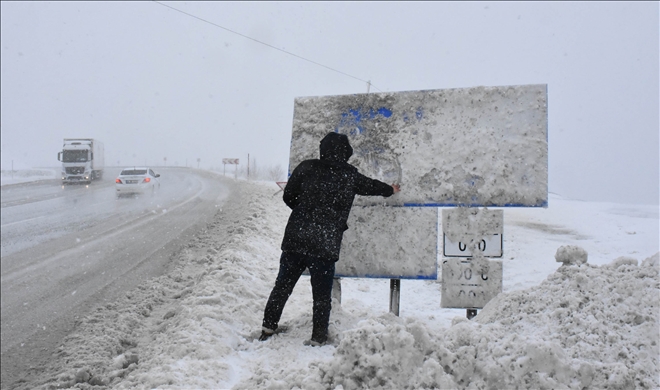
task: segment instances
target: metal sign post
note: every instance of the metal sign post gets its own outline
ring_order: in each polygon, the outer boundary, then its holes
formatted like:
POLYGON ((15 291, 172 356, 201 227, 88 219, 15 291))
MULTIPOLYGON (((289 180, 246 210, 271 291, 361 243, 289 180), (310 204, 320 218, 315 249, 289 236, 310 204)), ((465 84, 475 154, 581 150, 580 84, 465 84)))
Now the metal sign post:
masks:
POLYGON ((390 279, 390 298, 389 311, 395 315, 399 317, 400 297, 400 279, 390 279))
POLYGON ((337 302, 340 306, 341 302, 341 278, 337 277, 334 277, 333 279, 332 298, 333 300, 337 300, 337 302))
MULTIPOLYGON (((399 317, 400 297, 400 279, 390 279, 390 292, 389 311, 399 317)), ((367 83, 367 93, 370 93, 371 82, 370 79, 367 83)))

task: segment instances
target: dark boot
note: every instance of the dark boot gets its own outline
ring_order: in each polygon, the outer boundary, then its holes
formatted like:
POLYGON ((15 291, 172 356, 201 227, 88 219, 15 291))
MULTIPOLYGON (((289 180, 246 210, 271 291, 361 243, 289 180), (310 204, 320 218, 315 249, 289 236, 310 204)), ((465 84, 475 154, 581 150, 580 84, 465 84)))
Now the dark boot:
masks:
POLYGON ((262 327, 262 332, 260 338, 259 336, 259 341, 264 341, 268 339, 275 334, 275 331, 271 329, 264 327, 262 327))
POLYGON ((304 344, 306 345, 319 346, 324 345, 327 341, 328 336, 328 332, 327 328, 325 329, 319 330, 316 326, 313 330, 311 339, 306 341, 304 344))
POLYGON ((307 346, 312 346, 316 347, 317 346, 321 346, 325 344, 320 342, 316 341, 309 339, 311 340, 306 340, 302 343, 307 346))

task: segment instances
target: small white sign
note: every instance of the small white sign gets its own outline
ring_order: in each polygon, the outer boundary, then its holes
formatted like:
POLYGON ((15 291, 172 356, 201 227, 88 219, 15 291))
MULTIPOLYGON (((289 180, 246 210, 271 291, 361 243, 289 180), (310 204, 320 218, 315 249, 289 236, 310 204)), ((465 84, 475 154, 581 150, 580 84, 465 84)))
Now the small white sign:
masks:
MULTIPOLYGON (((480 250, 485 257, 503 257, 503 238, 502 234, 494 234, 492 235, 483 237, 481 240, 477 240, 476 248, 480 250)), ((445 233, 443 244, 443 252, 445 257, 473 257, 473 253, 470 249, 469 243, 458 242, 454 242, 449 239, 445 233)))
POLYGON ((502 262, 498 260, 490 260, 484 259, 477 261, 454 258, 452 259, 443 259, 442 270, 441 308, 462 308, 481 309, 493 298, 502 292, 502 279, 503 275, 502 262))
POLYGON ((443 249, 444 257, 474 257, 478 251, 485 257, 503 257, 503 211, 475 208, 442 209, 443 249))

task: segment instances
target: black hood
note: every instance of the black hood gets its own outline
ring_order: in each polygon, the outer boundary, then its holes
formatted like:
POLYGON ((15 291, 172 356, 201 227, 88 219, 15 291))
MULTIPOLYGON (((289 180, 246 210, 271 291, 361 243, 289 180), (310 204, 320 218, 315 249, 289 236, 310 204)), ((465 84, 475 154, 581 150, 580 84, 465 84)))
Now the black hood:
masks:
POLYGON ((320 142, 320 159, 325 160, 343 162, 347 162, 353 153, 353 150, 346 135, 332 132, 326 135, 320 142))

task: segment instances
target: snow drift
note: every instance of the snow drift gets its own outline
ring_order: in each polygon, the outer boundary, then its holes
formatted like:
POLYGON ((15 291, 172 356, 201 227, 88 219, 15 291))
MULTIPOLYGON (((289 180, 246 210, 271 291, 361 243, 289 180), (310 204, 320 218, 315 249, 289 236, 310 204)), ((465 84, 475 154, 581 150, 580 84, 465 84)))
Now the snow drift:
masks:
POLYGON ((311 332, 311 294, 309 284, 303 277, 287 304, 281 323, 289 329, 263 343, 257 340, 265 304, 277 272, 281 237, 289 212, 279 196, 272 196, 277 188, 272 184, 237 182, 231 197, 208 226, 177 255, 167 275, 150 281, 80 321, 75 332, 64 341, 53 363, 39 381, 40 388, 89 388, 93 385, 116 389, 149 388, 179 389, 200 388, 277 388, 298 389, 431 388, 450 389, 533 388, 607 389, 660 388, 659 353, 660 287, 658 254, 642 261, 622 256, 600 266, 582 262, 582 251, 563 250, 557 257, 563 263, 538 285, 502 293, 489 303, 473 321, 466 320, 461 312, 439 309, 439 281, 410 281, 410 288, 426 292, 415 297, 420 301, 435 301, 436 310, 405 312, 399 318, 369 304, 366 295, 382 281, 366 279, 344 279, 342 304, 334 303, 330 328, 330 344, 316 348, 301 345, 311 332))

